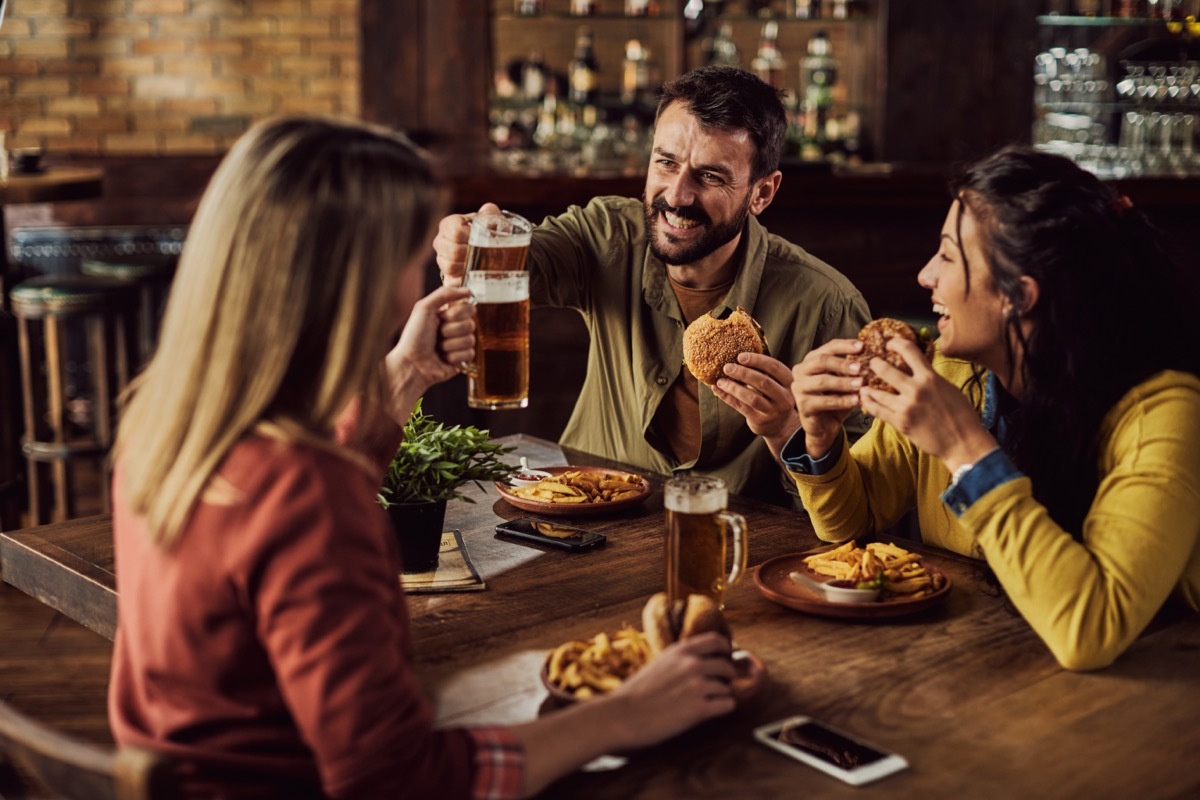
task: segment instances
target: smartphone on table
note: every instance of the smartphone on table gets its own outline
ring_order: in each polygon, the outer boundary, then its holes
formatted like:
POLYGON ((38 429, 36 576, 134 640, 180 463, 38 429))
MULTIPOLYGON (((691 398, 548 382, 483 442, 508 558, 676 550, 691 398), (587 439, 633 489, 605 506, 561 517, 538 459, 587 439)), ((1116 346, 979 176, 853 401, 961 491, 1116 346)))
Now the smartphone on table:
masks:
POLYGON ((753 734, 761 743, 844 782, 856 786, 868 783, 907 768, 908 764, 904 758, 810 717, 800 715, 757 728, 753 734))
POLYGON ((533 544, 570 552, 585 551, 602 546, 607 541, 604 534, 556 522, 539 520, 525 517, 497 524, 496 529, 496 538, 523 544, 533 544))

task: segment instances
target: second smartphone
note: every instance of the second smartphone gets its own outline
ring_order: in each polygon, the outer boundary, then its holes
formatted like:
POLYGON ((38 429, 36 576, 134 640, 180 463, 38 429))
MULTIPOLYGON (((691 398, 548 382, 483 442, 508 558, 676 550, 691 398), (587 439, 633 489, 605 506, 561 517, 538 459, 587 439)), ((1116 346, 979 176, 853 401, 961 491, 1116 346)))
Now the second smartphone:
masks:
POLYGON ((529 543, 571 552, 585 551, 602 546, 606 540, 604 534, 558 523, 527 518, 519 518, 514 520, 501 523, 496 526, 496 537, 521 543, 529 543))

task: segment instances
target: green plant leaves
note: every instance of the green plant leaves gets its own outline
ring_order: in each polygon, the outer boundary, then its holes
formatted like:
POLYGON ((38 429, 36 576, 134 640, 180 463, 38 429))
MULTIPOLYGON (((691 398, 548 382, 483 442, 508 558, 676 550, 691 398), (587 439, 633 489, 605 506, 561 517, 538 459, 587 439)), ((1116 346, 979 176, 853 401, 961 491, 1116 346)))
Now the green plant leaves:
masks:
POLYGON ((518 468, 503 463, 501 456, 516 450, 490 441, 490 432, 470 426, 445 426, 423 412, 422 404, 419 400, 404 430, 405 437, 385 474, 378 499, 384 507, 399 503, 436 502, 455 498, 474 503, 474 499, 459 491, 465 483, 473 482, 482 489, 482 482, 507 480, 518 468))

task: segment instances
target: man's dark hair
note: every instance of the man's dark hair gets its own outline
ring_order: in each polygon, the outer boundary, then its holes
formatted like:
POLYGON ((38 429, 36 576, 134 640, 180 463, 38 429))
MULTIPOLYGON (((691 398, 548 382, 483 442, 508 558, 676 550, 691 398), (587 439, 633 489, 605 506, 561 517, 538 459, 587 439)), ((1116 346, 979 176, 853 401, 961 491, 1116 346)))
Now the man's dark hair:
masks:
POLYGON ((656 113, 656 122, 668 106, 676 102, 686 104, 689 112, 706 128, 721 130, 746 130, 756 146, 751 165, 751 180, 757 180, 775 171, 778 167, 785 140, 788 123, 780 92, 764 82, 754 74, 733 67, 716 65, 695 69, 664 85, 656 113))

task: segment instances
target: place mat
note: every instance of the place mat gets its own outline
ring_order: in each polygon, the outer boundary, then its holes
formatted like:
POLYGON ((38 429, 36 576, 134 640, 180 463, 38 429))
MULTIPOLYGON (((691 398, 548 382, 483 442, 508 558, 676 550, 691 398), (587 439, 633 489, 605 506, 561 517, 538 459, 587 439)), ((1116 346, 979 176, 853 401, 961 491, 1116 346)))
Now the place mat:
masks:
POLYGON ((480 591, 485 589, 486 585, 479 575, 463 542, 461 532, 457 529, 443 532, 439 555, 439 564, 435 570, 419 573, 401 573, 400 577, 403 588, 408 594, 423 594, 480 591))

